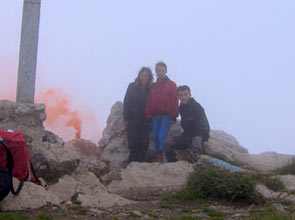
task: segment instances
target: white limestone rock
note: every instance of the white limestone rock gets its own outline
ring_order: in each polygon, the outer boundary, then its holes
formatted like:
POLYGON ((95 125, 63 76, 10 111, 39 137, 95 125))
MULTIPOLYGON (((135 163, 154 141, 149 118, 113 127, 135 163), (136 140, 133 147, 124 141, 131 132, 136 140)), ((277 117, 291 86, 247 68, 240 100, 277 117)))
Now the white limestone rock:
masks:
MULTIPOLYGON (((49 204, 59 206, 62 200, 56 195, 51 193, 44 188, 44 187, 31 182, 25 182, 23 187, 22 190, 18 196, 14 196, 11 192, 3 201, 0 202, 0 209, 4 211, 15 211, 31 209, 36 209, 41 208, 49 204)), ((14 179, 14 183, 15 189, 18 185, 19 181, 15 178, 14 179)))
POLYGON ((137 200, 143 200, 148 197, 152 195, 159 195, 164 194, 168 192, 173 192, 178 191, 183 188, 186 184, 189 178, 190 174, 194 172, 193 165, 185 161, 179 161, 174 163, 167 163, 163 164, 157 163, 145 163, 133 162, 120 172, 120 177, 119 181, 118 178, 114 180, 108 185, 108 189, 112 192, 123 196, 127 198, 131 198, 137 200))
POLYGON ((283 183, 287 189, 287 190, 291 191, 295 191, 295 175, 282 175, 279 177, 280 179, 283 183))

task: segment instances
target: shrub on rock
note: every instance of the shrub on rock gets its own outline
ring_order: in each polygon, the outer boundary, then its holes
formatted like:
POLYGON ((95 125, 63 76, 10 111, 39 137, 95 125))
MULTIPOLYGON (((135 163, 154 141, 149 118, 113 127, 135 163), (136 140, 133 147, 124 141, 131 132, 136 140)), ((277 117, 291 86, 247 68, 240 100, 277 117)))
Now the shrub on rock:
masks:
POLYGON ((230 171, 217 168, 207 168, 202 170, 198 168, 195 173, 191 177, 186 188, 179 193, 174 197, 177 199, 184 200, 207 199, 215 199, 224 201, 250 204, 254 203, 255 204, 263 203, 264 201, 263 197, 255 190, 255 186, 259 180, 255 174, 248 173, 244 172, 230 172, 230 171))

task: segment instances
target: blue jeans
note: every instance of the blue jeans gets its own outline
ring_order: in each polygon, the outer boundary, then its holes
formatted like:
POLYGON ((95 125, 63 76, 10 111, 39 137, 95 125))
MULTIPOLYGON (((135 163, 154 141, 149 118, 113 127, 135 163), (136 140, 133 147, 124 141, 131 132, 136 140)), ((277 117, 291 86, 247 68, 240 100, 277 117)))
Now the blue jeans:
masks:
POLYGON ((162 117, 154 116, 153 118, 152 125, 152 129, 154 142, 156 149, 157 152, 163 152, 164 148, 163 144, 166 139, 167 133, 169 128, 171 117, 168 115, 163 115, 162 117))

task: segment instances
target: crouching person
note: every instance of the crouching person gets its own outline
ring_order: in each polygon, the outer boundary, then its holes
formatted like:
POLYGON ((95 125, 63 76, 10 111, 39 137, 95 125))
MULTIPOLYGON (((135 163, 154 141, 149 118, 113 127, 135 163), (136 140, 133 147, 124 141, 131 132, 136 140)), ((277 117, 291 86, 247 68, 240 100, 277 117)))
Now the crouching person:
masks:
POLYGON ((208 141, 210 128, 205 112, 202 106, 197 102, 191 96, 190 88, 186 85, 178 87, 178 95, 180 100, 179 111, 181 118, 181 126, 183 129, 183 133, 179 136, 174 137, 173 139, 166 142, 165 146, 168 151, 169 149, 176 150, 184 150, 186 149, 194 152, 188 152, 185 154, 181 152, 176 153, 176 157, 178 160, 181 159, 187 160, 190 162, 196 162, 193 154, 198 154, 203 153, 203 148, 209 147, 210 145, 208 141), (179 154, 188 156, 193 158, 179 158, 179 154))

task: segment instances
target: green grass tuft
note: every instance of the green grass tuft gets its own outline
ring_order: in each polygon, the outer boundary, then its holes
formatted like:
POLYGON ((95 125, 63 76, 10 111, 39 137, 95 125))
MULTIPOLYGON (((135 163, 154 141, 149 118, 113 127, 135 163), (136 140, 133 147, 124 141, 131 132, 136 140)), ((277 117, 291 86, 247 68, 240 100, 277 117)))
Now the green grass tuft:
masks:
POLYGON ((86 215, 87 214, 87 210, 81 207, 80 205, 76 204, 76 205, 72 207, 72 211, 73 209, 77 214, 82 215, 86 215))
POLYGON ((295 216, 291 216, 293 215, 289 213, 283 213, 279 212, 272 208, 264 208, 266 209, 259 210, 252 214, 250 218, 247 218, 247 220, 294 220, 295 218, 295 216))
POLYGON ((0 215, 0 220, 28 220, 29 218, 29 217, 24 215, 11 213, 3 212, 1 212, 0 215))
POLYGON ((182 220, 198 220, 200 219, 195 217, 189 216, 183 216, 179 219, 182 220))
POLYGON ((263 197, 258 193, 256 192, 255 187, 258 182, 261 181, 262 177, 258 175, 244 172, 231 172, 223 169, 217 168, 207 168, 205 169, 197 169, 193 175, 191 176, 187 186, 182 190, 178 194, 170 196, 164 198, 165 201, 170 202, 181 200, 211 199, 224 201, 231 202, 235 202, 249 204, 262 204, 264 201, 263 197))
POLYGON ((204 210, 204 211, 208 216, 221 219, 224 219, 224 214, 220 212, 207 208, 205 209, 204 210))
POLYGON ((204 170, 197 170, 195 174, 191 178, 188 185, 188 189, 192 195, 190 195, 186 192, 184 195, 189 198, 190 197, 200 198, 204 199, 209 198, 227 201, 232 202, 249 203, 261 203, 263 200, 262 196, 256 192, 255 188, 256 184, 256 181, 252 174, 246 173, 235 172, 231 172, 226 170, 215 168, 209 168, 204 170))
POLYGON ((163 200, 169 203, 178 201, 179 200, 187 200, 208 199, 219 200, 228 202, 250 204, 262 204, 265 202, 262 196, 257 192, 255 188, 258 183, 264 184, 265 186, 274 191, 281 191, 285 190, 285 186, 279 178, 268 175, 255 173, 241 172, 233 172, 219 168, 214 167, 210 167, 204 169, 198 168, 190 178, 188 183, 185 188, 175 195, 167 196, 163 200))
POLYGON ((266 176, 262 176, 259 178, 258 176, 258 181, 265 185, 268 188, 276 192, 282 191, 286 189, 286 188, 282 181, 277 177, 266 176))
POLYGON ((38 216, 37 220, 52 220, 52 217, 45 213, 40 213, 38 216))

